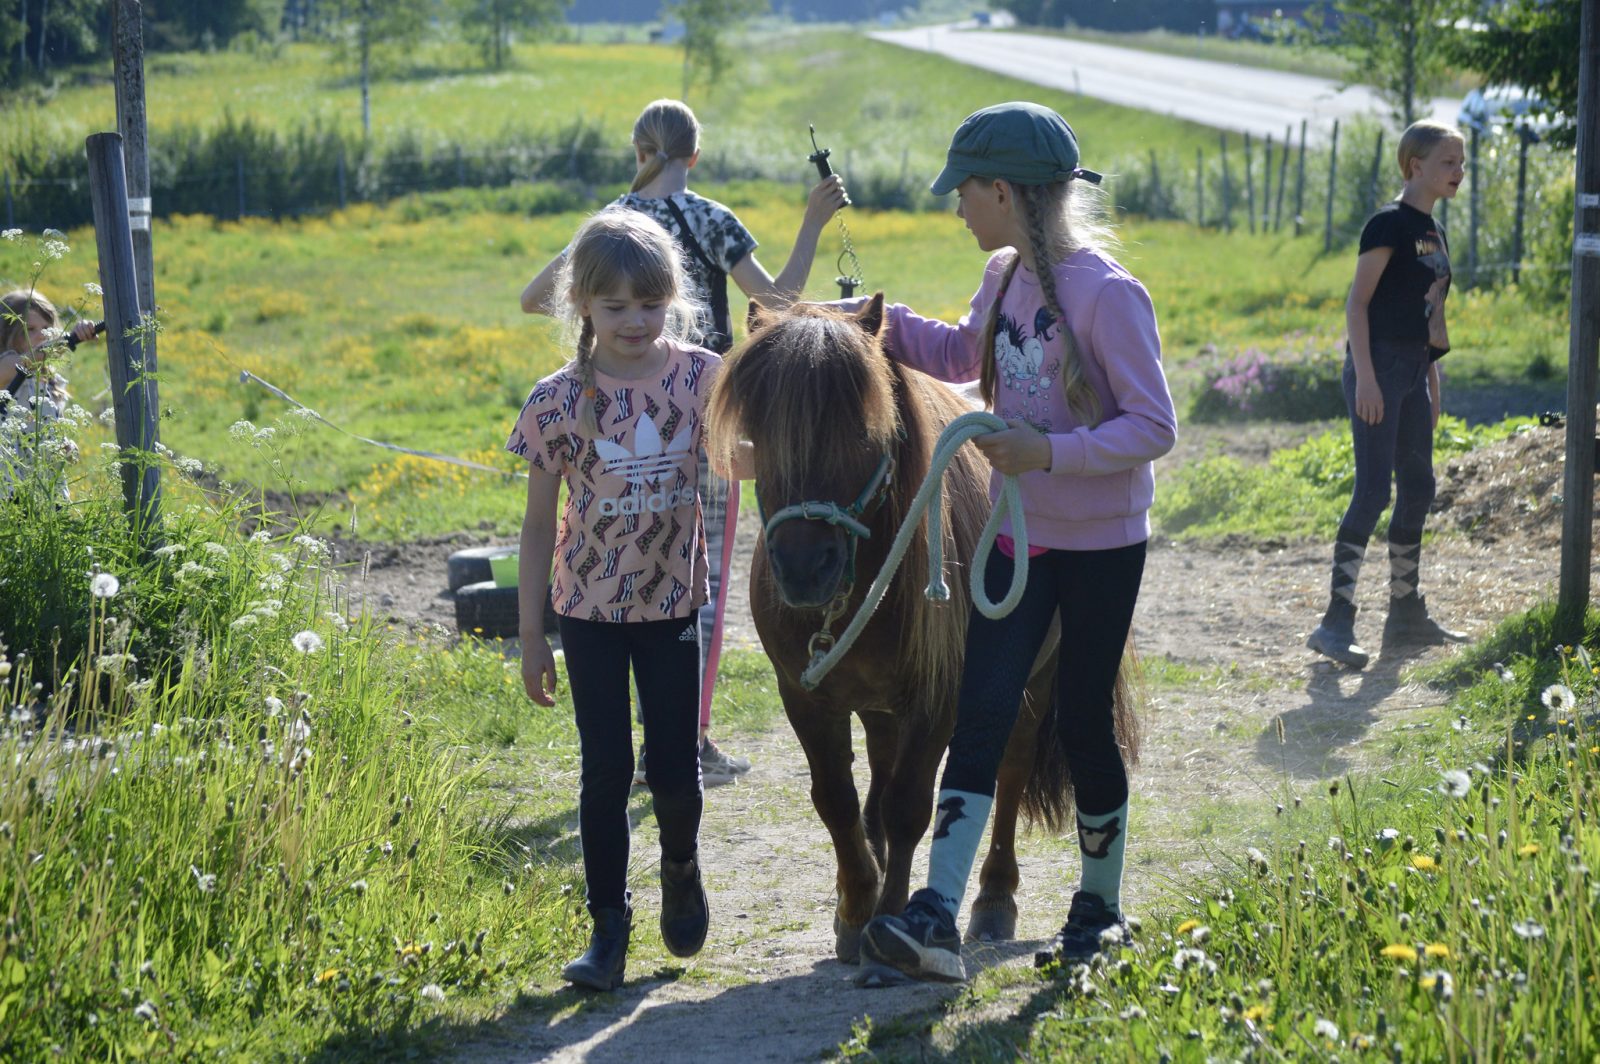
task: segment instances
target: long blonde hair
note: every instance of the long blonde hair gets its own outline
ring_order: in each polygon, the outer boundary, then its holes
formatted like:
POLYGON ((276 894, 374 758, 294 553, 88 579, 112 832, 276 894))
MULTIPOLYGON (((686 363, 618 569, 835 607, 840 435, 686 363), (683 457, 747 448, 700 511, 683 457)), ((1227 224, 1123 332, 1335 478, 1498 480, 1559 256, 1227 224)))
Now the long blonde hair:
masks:
POLYGON ((580 406, 580 424, 589 435, 597 434, 594 358, 595 332, 591 317, 581 314, 582 303, 627 291, 636 299, 668 301, 669 307, 663 336, 673 339, 691 339, 696 329, 696 315, 680 253, 669 233, 652 217, 628 208, 609 207, 591 216, 578 230, 557 280, 557 306, 565 306, 568 327, 576 332, 574 363, 583 385, 584 402, 580 406))
MULTIPOLYGON (((1066 257, 1082 249, 1103 250, 1116 245, 1115 235, 1105 220, 1105 194, 1098 185, 1070 180, 1039 185, 1026 185, 1008 181, 1024 225, 1044 301, 1059 328, 1063 354, 1061 380, 1068 407, 1084 425, 1095 426, 1103 415, 1099 399, 1085 378, 1078 341, 1062 309, 1056 287, 1055 266, 1066 257)), ((1020 262, 1020 254, 1007 263, 1000 287, 988 315, 978 349, 982 354, 980 388, 986 404, 992 407, 998 387, 998 371, 993 351, 1002 299, 1020 262)))
POLYGON ((44 321, 47 328, 59 327, 60 315, 54 304, 45 296, 36 290, 26 289, 15 289, 0 296, 0 352, 10 351, 25 355, 32 354, 28 336, 28 316, 37 313, 44 321))
POLYGON ((630 191, 637 192, 657 178, 670 160, 691 158, 699 149, 700 124, 687 104, 677 100, 664 98, 653 101, 644 108, 633 127, 632 140, 637 150, 646 153, 648 159, 637 172, 630 191))

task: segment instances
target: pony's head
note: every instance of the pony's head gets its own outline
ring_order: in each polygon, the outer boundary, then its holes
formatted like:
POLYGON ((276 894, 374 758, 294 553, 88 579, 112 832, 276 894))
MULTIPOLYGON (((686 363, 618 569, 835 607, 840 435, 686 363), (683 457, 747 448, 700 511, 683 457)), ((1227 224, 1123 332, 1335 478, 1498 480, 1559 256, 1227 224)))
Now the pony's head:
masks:
POLYGON ((881 495, 873 487, 900 428, 894 372, 877 339, 884 318, 881 294, 854 315, 819 305, 801 304, 779 316, 752 307, 752 334, 726 361, 710 401, 710 451, 728 461, 741 438, 754 443, 757 495, 767 527, 766 551, 777 590, 789 607, 810 608, 827 605, 843 589, 853 554, 850 529, 870 521, 881 495))

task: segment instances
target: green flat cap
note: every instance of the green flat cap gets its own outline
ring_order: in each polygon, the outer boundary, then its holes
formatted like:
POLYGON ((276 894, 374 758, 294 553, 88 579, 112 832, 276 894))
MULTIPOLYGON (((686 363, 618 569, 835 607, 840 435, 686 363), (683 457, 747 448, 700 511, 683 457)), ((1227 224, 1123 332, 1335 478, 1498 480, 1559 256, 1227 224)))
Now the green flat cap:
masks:
POLYGON ((947 194, 968 177, 977 176, 1005 179, 1019 184, 1042 185, 1076 178, 1099 183, 1101 174, 1079 168, 1079 150, 1075 135, 1069 124, 1054 110, 1034 103, 1019 101, 995 105, 972 113, 958 126, 947 152, 947 163, 930 187, 935 195, 947 194))

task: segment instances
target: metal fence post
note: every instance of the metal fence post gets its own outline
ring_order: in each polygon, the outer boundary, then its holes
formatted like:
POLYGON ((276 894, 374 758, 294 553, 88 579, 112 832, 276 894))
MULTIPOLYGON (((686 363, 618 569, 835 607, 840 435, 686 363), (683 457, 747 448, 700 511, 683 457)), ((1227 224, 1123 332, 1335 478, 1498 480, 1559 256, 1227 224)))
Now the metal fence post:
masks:
POLYGON ((1327 193, 1325 212, 1325 233, 1324 248, 1325 252, 1331 251, 1333 239, 1333 220, 1336 186, 1337 156, 1340 122, 1335 118, 1330 147, 1327 193))

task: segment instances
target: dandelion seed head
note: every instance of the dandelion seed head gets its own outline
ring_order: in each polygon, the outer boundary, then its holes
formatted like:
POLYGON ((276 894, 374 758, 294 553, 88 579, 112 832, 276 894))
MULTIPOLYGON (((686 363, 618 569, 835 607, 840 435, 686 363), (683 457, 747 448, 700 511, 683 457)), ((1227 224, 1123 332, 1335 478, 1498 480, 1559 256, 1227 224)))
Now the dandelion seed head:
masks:
POLYGON ((1515 934, 1522 938, 1531 940, 1541 938, 1545 935, 1545 928, 1536 921, 1530 918, 1515 923, 1511 926, 1515 934))
POLYGON ((1314 1034, 1329 1041, 1337 1042, 1340 1037, 1339 1028, 1333 1021, 1319 1017, 1314 1024, 1314 1034))
POLYGON ((436 984, 430 983, 422 987, 418 995, 424 1000, 437 1004, 441 1004, 445 1001, 446 995, 442 988, 436 984))
POLYGON ((1548 709, 1554 712, 1567 712, 1576 705, 1576 698, 1572 690, 1567 685, 1558 683, 1546 687, 1541 694, 1541 702, 1548 709))
POLYGON ((108 572, 102 572, 94 575, 91 581, 90 589, 93 596, 102 599, 108 599, 117 595, 120 590, 120 582, 116 576, 108 572))
POLYGON ((317 633, 311 630, 303 630, 294 636, 292 642, 295 650, 302 654, 309 654, 314 653, 323 647, 323 640, 317 633))
POLYGON ((1471 787, 1470 775, 1465 770, 1453 769, 1441 772, 1441 782, 1438 789, 1442 793, 1454 798, 1462 798, 1467 796, 1471 787))

